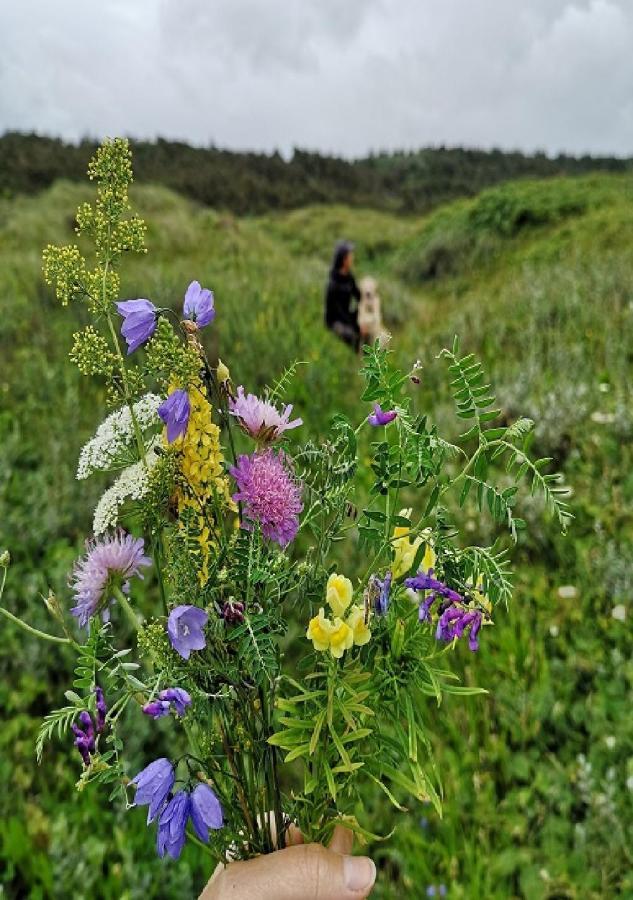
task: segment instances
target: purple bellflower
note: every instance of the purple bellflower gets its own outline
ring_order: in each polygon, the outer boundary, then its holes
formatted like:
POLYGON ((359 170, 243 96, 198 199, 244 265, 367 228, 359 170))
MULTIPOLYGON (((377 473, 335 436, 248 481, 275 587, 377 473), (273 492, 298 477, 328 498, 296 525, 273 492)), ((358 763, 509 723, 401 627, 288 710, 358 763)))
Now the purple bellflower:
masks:
POLYGON ((369 415, 367 420, 373 427, 385 426, 392 422, 397 416, 397 410, 383 411, 378 403, 374 404, 374 409, 373 413, 369 415))
POLYGON ((154 333, 156 326, 158 311, 153 303, 146 299, 117 302, 117 310, 124 320, 121 330, 122 335, 126 341, 128 348, 127 353, 130 354, 149 339, 154 333))
POLYGON ((212 322, 215 317, 214 300, 214 296, 213 292, 207 289, 203 289, 198 281, 194 280, 189 285, 185 295, 183 307, 183 315, 185 319, 193 322, 200 328, 204 327, 212 322))
POLYGON ((174 785, 175 775, 172 763, 166 758, 159 758, 151 763, 133 778, 131 783, 137 785, 135 805, 140 806, 149 805, 147 823, 150 824, 156 817, 161 810, 174 785))
POLYGON ((185 390, 177 389, 170 393, 166 400, 158 407, 158 414, 165 424, 167 428, 167 438, 169 443, 173 443, 177 438, 186 433, 190 415, 190 402, 188 394, 185 390))
POLYGON ((193 790, 190 800, 190 811, 193 828, 198 837, 204 842, 208 842, 209 836, 209 830, 216 830, 221 828, 223 824, 223 813, 221 805, 214 791, 206 784, 201 782, 193 790))
POLYGON ((163 690, 159 693, 157 699, 143 706, 142 711, 153 718, 158 719, 168 715, 173 707, 178 717, 183 717, 186 711, 187 707, 191 705, 191 698, 189 694, 186 690, 179 688, 171 688, 163 690))
POLYGON ((208 614, 201 608, 191 605, 181 605, 174 608, 168 617, 167 628, 169 638, 173 648, 178 652, 183 659, 188 660, 192 650, 201 650, 207 645, 203 630, 208 620, 208 614))
POLYGON ((157 853, 162 858, 167 853, 174 859, 178 859, 184 846, 186 835, 186 827, 190 811, 190 795, 182 790, 176 793, 163 809, 158 820, 157 843, 157 853))

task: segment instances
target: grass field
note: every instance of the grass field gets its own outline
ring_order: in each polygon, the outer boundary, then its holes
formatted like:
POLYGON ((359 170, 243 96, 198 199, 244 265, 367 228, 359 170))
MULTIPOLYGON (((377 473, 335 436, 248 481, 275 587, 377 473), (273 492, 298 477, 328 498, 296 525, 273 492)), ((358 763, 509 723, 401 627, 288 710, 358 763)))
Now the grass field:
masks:
MULTIPOLYGON (((557 536, 532 498, 521 498, 530 530, 515 552, 516 592, 512 606, 486 634, 479 654, 457 649, 465 683, 487 687, 491 693, 427 710, 445 793, 445 817, 415 807, 388 842, 370 848, 379 866, 378 898, 425 897, 429 887, 444 884, 453 898, 633 898, 633 720, 630 715, 633 664, 630 597, 633 586, 633 477, 631 380, 633 353, 633 178, 601 175, 542 182, 509 183, 416 220, 330 206, 247 219, 210 211, 161 188, 137 187, 132 198, 149 224, 149 254, 123 268, 123 296, 149 296, 159 305, 177 305, 192 277, 215 289, 217 317, 208 337, 210 353, 228 361, 235 381, 259 389, 296 358, 303 361, 289 392, 310 433, 322 436, 332 413, 358 408, 358 361, 322 328, 322 290, 333 240, 346 235, 357 241, 357 272, 378 277, 394 353, 404 365, 420 358, 424 367, 419 401, 443 426, 457 433, 442 365, 434 357, 458 332, 464 349, 483 357, 507 420, 521 413, 534 417, 537 455, 551 455, 573 487, 574 522, 567 538, 557 536)), ((0 201, 0 543, 13 554, 4 603, 38 627, 48 618, 41 597, 50 588, 67 601, 66 576, 90 526, 91 513, 102 485, 74 481, 77 453, 98 422, 105 400, 67 361, 73 329, 82 319, 82 309, 60 310, 40 279, 41 246, 72 239, 73 211, 90 190, 60 181, 40 196, 0 201)), ((193 896, 205 880, 204 860, 189 846, 178 865, 159 863, 141 814, 110 809, 105 796, 73 791, 79 766, 67 746, 52 745, 38 769, 33 747, 40 718, 66 688, 70 657, 19 634, 2 620, 0 649, 0 897, 168 898, 193 896)), ((378 797, 367 796, 367 812, 374 831, 386 834, 396 822, 378 797)), ((472 508, 463 520, 468 539, 492 540, 495 525, 472 508)), ((136 731, 128 739, 139 760, 148 732, 136 731)))

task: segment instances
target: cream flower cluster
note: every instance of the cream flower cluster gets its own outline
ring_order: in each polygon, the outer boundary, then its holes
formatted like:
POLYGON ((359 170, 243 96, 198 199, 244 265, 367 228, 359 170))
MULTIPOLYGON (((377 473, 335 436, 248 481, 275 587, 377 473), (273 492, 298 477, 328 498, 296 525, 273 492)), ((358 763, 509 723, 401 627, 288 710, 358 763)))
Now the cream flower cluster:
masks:
POLYGON ((344 576, 334 573, 327 579, 326 600, 335 617, 333 621, 325 615, 325 609, 321 607, 317 616, 310 620, 306 637, 313 642, 314 649, 318 651, 329 650, 333 657, 341 658, 345 651, 355 645, 362 646, 370 640, 371 632, 366 622, 363 608, 352 603, 353 589, 352 582, 344 576))
MULTIPOLYGON (((100 425, 95 435, 81 450, 76 477, 81 481, 97 471, 106 471, 112 467, 122 450, 129 446, 134 438, 134 427, 130 410, 126 405, 110 414, 100 425)), ((163 399, 154 393, 147 393, 133 404, 134 415, 142 431, 152 425, 159 424, 157 411, 163 399)))
POLYGON ((118 520, 120 508, 127 499, 140 500, 146 495, 149 489, 149 477, 150 471, 158 460, 158 456, 153 449, 161 444, 160 437, 156 437, 150 444, 144 461, 140 461, 124 469, 110 488, 103 493, 95 509, 93 520, 93 531, 96 536, 100 535, 113 528, 118 524, 118 520))

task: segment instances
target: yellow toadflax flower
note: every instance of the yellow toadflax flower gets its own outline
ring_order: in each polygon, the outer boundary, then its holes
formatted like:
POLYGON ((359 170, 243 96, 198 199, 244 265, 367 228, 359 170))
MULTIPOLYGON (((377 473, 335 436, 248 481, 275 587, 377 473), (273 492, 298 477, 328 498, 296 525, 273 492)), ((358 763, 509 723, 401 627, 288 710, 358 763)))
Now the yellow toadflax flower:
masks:
POLYGON ((332 626, 332 631, 330 635, 330 651, 333 657, 337 658, 341 658, 346 650, 352 648, 354 641, 354 634, 350 626, 338 617, 336 617, 332 626))
POLYGON ((314 649, 318 651, 324 651, 328 649, 330 645, 331 636, 334 629, 332 622, 325 615, 324 608, 320 608, 319 614, 310 620, 308 629, 306 633, 306 637, 313 642, 314 649))
POLYGON ((371 637, 371 631, 369 627, 365 622, 364 610, 358 605, 352 606, 346 621, 352 631, 353 637, 353 643, 357 646, 362 646, 368 643, 371 637))
MULTIPOLYGON (((393 577, 397 579, 410 571, 420 546, 426 542, 425 552, 421 564, 422 570, 426 572, 430 569, 435 567, 436 561, 436 555, 430 541, 430 530, 427 529, 411 542, 410 528, 403 526, 394 527, 392 544, 394 551, 394 558, 392 566, 393 577)), ((400 511, 400 517, 411 518, 412 511, 409 507, 400 511)))
POLYGON ((335 616, 339 617, 343 617, 352 600, 353 590, 352 582, 345 576, 333 572, 328 579, 326 591, 326 599, 335 616))

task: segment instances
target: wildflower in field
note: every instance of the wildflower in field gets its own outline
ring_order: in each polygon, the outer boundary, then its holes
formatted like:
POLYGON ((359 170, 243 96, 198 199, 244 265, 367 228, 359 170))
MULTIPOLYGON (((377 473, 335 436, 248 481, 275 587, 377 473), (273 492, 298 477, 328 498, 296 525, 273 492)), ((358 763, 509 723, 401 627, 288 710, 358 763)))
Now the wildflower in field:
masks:
POLYGON ((376 403, 374 406, 374 411, 368 417, 367 421, 374 427, 385 426, 392 422, 397 416, 397 411, 395 410, 383 411, 380 405, 376 403))
POLYGON ((125 319, 120 331, 128 346, 128 355, 148 340, 154 333, 156 326, 158 311, 154 304, 146 299, 139 299, 119 302, 116 304, 118 312, 125 319))
POLYGON ((101 733, 105 726, 105 719, 107 711, 107 707, 103 691, 98 685, 95 689, 96 701, 96 727, 98 732, 101 733))
POLYGON ((223 813, 221 805, 214 791, 206 784, 201 782, 193 790, 190 797, 190 809, 191 821, 195 832, 202 842, 207 843, 209 838, 209 830, 219 830, 223 824, 223 813))
POLYGON ((158 414, 165 424, 167 429, 167 439, 169 443, 172 443, 186 432, 189 421, 190 413, 190 402, 188 392, 179 388, 171 392, 167 398, 158 409, 158 414))
POLYGON ((351 648, 354 643, 354 632, 348 623, 343 621, 337 617, 332 624, 332 630, 330 634, 330 643, 329 648, 333 657, 337 658, 341 658, 346 650, 351 648))
POLYGON ((285 458, 282 452, 276 453, 270 449, 250 455, 241 455, 236 466, 228 470, 236 481, 238 489, 232 499, 236 502, 242 503, 245 522, 242 527, 251 527, 255 523, 260 524, 264 537, 285 547, 295 538, 299 525, 299 515, 303 508, 301 500, 301 486, 284 464, 285 458))
POLYGON ((90 714, 86 711, 82 711, 79 716, 80 727, 72 722, 71 729, 76 737, 74 743, 82 757, 85 767, 89 766, 90 762, 90 754, 95 751, 95 736, 93 722, 90 714))
POLYGON ((144 555, 144 539, 136 538, 119 529, 113 535, 87 543, 87 553, 75 565, 72 576, 71 586, 74 592, 76 604, 71 610, 81 627, 86 627, 93 616, 100 613, 104 621, 109 620, 109 606, 113 601, 112 590, 116 587, 125 593, 129 592, 129 579, 135 576, 143 578, 140 569, 151 564, 151 559, 144 555))
MULTIPOLYGON (((406 526, 396 526, 393 531, 392 544, 394 555, 392 570, 393 578, 397 579, 409 572, 415 560, 419 548, 424 542, 424 536, 419 536, 412 541, 410 534, 411 529, 406 526)), ((411 509, 402 509, 398 515, 402 518, 410 519, 412 511, 411 509)))
POLYGON ((228 600, 222 605, 221 615, 225 622, 230 625, 234 625, 239 624, 244 621, 244 615, 245 605, 240 601, 228 600))
POLYGON ((482 622, 482 615, 480 611, 451 606, 442 613, 439 619, 436 634, 438 640, 450 641, 461 638, 466 630, 469 629, 469 649, 474 652, 479 649, 478 635, 482 622))
POLYGON ((353 589, 352 582, 346 577, 337 573, 333 573, 329 576, 326 588, 326 598, 327 602, 335 616, 343 617, 345 613, 352 601, 353 589))
POLYGON ((238 386, 236 397, 229 400, 229 413, 236 417, 243 430, 252 437, 261 442, 270 442, 280 438, 284 432, 295 428, 302 424, 302 419, 298 418, 290 421, 293 406, 288 404, 281 414, 272 403, 262 400, 252 393, 245 395, 243 386, 238 386))
POLYGON ((187 661, 192 650, 201 650, 207 645, 203 629, 208 620, 208 615, 204 609, 191 605, 179 605, 171 611, 168 618, 167 629, 169 638, 173 648, 187 661))
MULTIPOLYGON (((107 471, 117 466, 120 457, 124 457, 135 439, 134 423, 130 409, 127 405, 110 414, 99 426, 94 436, 85 444, 80 453, 76 478, 81 481, 97 471, 107 471)), ((144 431, 157 423, 156 416, 162 400, 157 394, 147 393, 133 404, 134 418, 140 429, 144 431)))
POLYGON ((183 314, 184 318, 193 322, 200 328, 204 327, 212 322, 215 317, 214 300, 213 292, 207 289, 203 289, 198 281, 194 280, 190 284, 187 289, 184 300, 183 309, 183 314))
POLYGON ((463 603, 464 599, 460 594, 450 588, 443 582, 434 577, 434 571, 431 567, 427 572, 419 571, 415 577, 405 579, 405 586, 416 591, 431 592, 430 596, 426 598, 420 609, 420 619, 422 621, 429 617, 429 609, 435 598, 439 596, 444 598, 452 603, 463 603))
POLYGON ((334 627, 329 618, 325 617, 325 612, 323 606, 317 615, 310 620, 307 632, 306 637, 313 642, 314 649, 321 652, 325 651, 329 648, 331 636, 334 627))
POLYGON ((112 485, 104 491, 95 508, 93 519, 93 531, 95 535, 99 536, 116 527, 119 520, 121 507, 128 500, 139 501, 147 495, 150 489, 150 473, 160 458, 156 450, 160 441, 156 435, 147 448, 145 458, 123 469, 112 485))
POLYGON ((377 616, 386 616, 389 607, 391 583, 392 581, 392 574, 389 570, 382 581, 375 576, 373 578, 377 589, 374 604, 374 610, 377 616))
POLYGON ((143 713, 156 719, 169 715, 172 707, 180 718, 185 714, 187 707, 191 705, 191 698, 189 694, 186 690, 179 688, 169 688, 160 692, 155 700, 144 705, 142 709, 143 713))
POLYGON ((347 618, 346 623, 352 632, 353 638, 353 644, 356 646, 362 646, 368 643, 371 637, 371 631, 366 622, 364 610, 359 605, 354 605, 350 610, 347 618))
POLYGON ((178 859, 184 846, 186 835, 186 827, 190 812, 190 796, 185 790, 179 790, 163 809, 158 820, 157 841, 157 850, 159 857, 163 858, 166 852, 174 859, 178 859))
POLYGON ((151 763, 140 772, 131 782, 137 786, 135 801, 136 806, 149 805, 147 823, 149 824, 157 817, 173 787, 175 779, 175 773, 172 763, 166 758, 159 758, 151 763))

